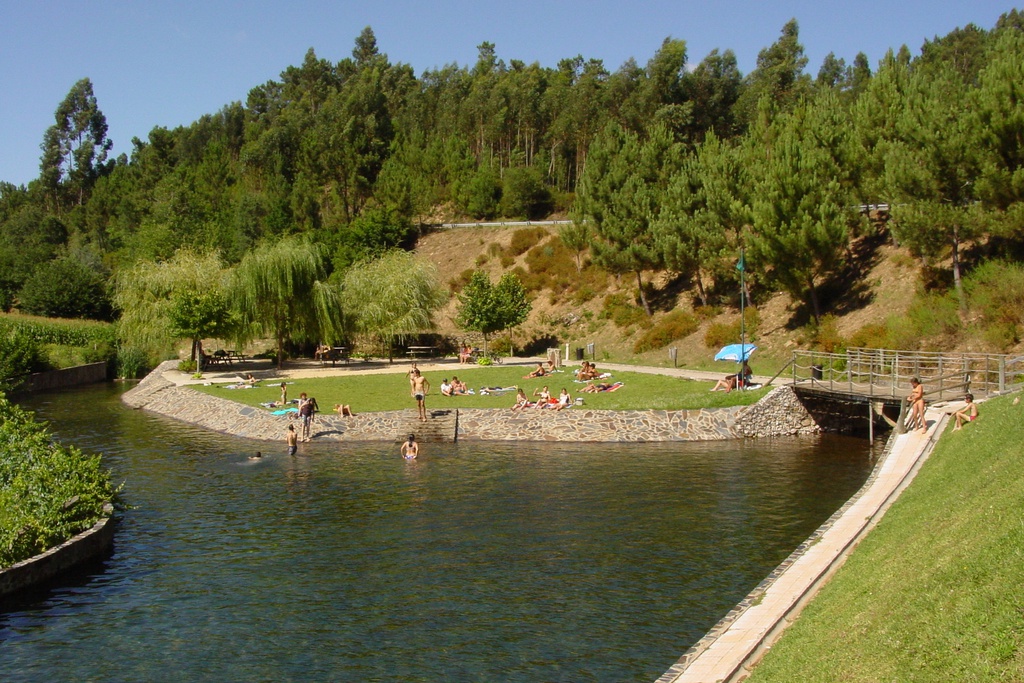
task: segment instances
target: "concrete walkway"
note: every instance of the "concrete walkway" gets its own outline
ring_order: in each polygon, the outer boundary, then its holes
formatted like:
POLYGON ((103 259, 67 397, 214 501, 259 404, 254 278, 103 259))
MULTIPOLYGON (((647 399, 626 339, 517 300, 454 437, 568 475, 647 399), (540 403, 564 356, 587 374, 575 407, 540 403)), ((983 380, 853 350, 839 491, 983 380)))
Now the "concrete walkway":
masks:
POLYGON ((929 408, 926 414, 928 428, 926 433, 916 431, 894 437, 890 448, 860 492, 855 496, 702 639, 659 679, 656 683, 725 683, 741 680, 822 586, 839 568, 856 545, 876 524, 899 494, 911 481, 946 425, 952 405, 944 408, 929 408))

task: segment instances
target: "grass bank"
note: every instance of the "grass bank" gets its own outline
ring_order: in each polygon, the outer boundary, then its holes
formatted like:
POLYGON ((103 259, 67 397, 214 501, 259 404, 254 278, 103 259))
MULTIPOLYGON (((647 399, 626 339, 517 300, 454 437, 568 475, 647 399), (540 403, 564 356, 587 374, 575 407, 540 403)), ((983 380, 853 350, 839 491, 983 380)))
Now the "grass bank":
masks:
POLYGON ((935 681, 1024 681, 1024 534, 1024 462, 1021 445, 1024 405, 1003 397, 982 404, 980 420, 955 433, 950 426, 914 481, 754 671, 748 683, 807 681, 891 681, 931 683, 935 681))
MULTIPOLYGON (((470 366, 425 374, 431 385, 431 391, 427 398, 428 408, 454 407, 473 408, 510 408, 514 402, 515 391, 499 395, 481 395, 480 387, 522 387, 528 395, 546 385, 554 396, 565 386, 572 397, 583 396, 588 408, 616 410, 679 410, 752 404, 761 398, 769 389, 727 393, 709 391, 713 383, 643 373, 617 372, 604 382, 622 381, 624 385, 616 391, 592 394, 579 392, 586 385, 574 383, 570 370, 543 378, 523 379, 530 367, 470 366), (445 397, 439 394, 440 383, 454 374, 475 391, 476 395, 445 397)), ((406 409, 414 407, 406 373, 391 373, 296 379, 288 385, 288 396, 295 399, 301 391, 316 398, 323 412, 338 403, 350 404, 355 413, 406 409)), ((194 386, 200 391, 254 406, 279 399, 280 393, 279 382, 265 381, 253 389, 225 389, 224 385, 194 386)))

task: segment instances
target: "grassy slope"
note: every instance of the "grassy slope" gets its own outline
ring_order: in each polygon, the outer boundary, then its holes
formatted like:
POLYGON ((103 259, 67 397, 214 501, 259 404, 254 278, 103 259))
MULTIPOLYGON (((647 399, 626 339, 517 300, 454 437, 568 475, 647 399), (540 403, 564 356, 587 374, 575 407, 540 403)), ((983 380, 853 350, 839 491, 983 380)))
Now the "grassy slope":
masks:
POLYGON ((1024 597, 1020 596, 1024 575, 1024 465, 1020 455, 1024 406, 1003 398, 981 405, 981 419, 958 433, 948 429, 910 487, 754 671, 749 683, 772 681, 1024 681, 1024 597))
MULTIPOLYGON (((570 371, 559 373, 550 378, 523 379, 531 368, 493 366, 456 369, 449 371, 424 373, 432 386, 427 401, 428 408, 451 407, 478 408, 510 408, 514 403, 515 391, 502 396, 480 395, 445 397, 438 394, 442 379, 456 374, 474 391, 483 386, 521 386, 529 396, 545 384, 555 396, 564 386, 573 398, 584 395, 586 407, 600 409, 687 409, 751 404, 761 398, 769 389, 728 393, 707 391, 713 384, 649 374, 622 372, 605 381, 623 381, 625 386, 614 392, 593 394, 580 394, 578 390, 585 385, 573 383, 570 371)), ((296 398, 301 391, 315 397, 322 411, 330 411, 335 403, 349 403, 355 413, 405 409, 413 407, 407 375, 402 373, 299 379, 288 385, 288 398, 296 398)), ((196 386, 199 391, 251 405, 278 400, 280 394, 279 383, 264 382, 262 386, 251 389, 226 390, 222 385, 196 386)))

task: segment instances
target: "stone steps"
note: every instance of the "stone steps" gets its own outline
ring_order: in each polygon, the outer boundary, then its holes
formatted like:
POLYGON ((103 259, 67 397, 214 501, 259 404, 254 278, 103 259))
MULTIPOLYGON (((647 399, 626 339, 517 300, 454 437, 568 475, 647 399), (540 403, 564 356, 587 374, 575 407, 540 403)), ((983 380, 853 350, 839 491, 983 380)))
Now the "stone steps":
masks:
POLYGON ((452 443, 456 441, 456 437, 458 421, 458 409, 427 409, 427 422, 420 421, 415 410, 407 412, 400 424, 402 429, 395 437, 399 440, 404 440, 408 434, 414 434, 417 441, 423 442, 446 443, 452 443))

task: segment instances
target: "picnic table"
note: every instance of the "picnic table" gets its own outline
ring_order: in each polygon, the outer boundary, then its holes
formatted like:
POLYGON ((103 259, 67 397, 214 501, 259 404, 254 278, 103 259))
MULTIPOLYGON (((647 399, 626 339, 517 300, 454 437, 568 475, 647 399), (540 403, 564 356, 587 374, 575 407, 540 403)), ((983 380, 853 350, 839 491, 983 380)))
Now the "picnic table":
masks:
POLYGON ((407 346, 407 352, 410 357, 414 359, 419 358, 431 358, 435 356, 437 351, 437 346, 407 346))
POLYGON ((236 361, 242 362, 245 357, 234 350, 227 350, 219 349, 212 354, 203 354, 202 358, 203 364, 208 366, 219 365, 229 365, 236 361))
POLYGON ((348 362, 350 358, 349 352, 349 348, 345 346, 333 346, 328 349, 318 352, 318 358, 321 362, 322 365, 329 360, 333 367, 339 359, 348 362))

